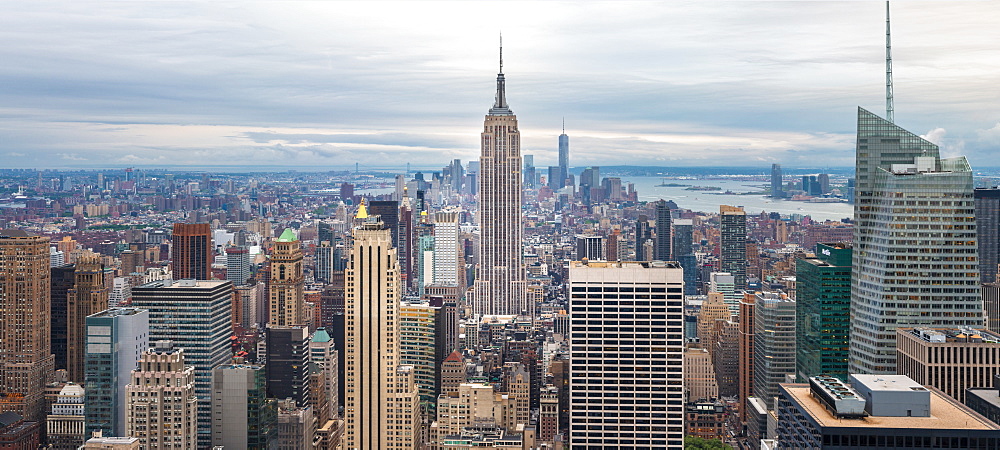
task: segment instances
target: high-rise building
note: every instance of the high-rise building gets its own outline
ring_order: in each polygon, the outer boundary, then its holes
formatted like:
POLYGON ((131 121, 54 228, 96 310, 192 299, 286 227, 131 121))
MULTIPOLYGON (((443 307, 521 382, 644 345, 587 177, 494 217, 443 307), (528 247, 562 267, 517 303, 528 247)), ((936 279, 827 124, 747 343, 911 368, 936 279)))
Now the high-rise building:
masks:
POLYGON ((784 198, 782 170, 781 165, 776 163, 772 164, 771 173, 770 189, 772 198, 784 198))
POLYGON ((369 216, 379 216, 386 229, 390 230, 392 237, 393 246, 399 249, 399 202, 395 201, 376 201, 369 201, 367 207, 369 216))
POLYGON ((858 119, 854 251, 851 310, 852 323, 850 340, 852 373, 890 374, 896 371, 896 327, 978 327, 983 327, 983 306, 980 298, 975 209, 971 168, 964 157, 940 159, 937 146, 859 107, 858 119))
POLYGON ((365 222, 354 230, 354 244, 351 250, 347 274, 344 339, 347 343, 345 361, 345 439, 347 448, 371 449, 378 448, 413 448, 418 440, 418 427, 417 412, 419 399, 411 367, 400 365, 399 343, 400 329, 398 313, 401 292, 396 251, 392 245, 391 234, 376 217, 364 218, 365 222))
POLYGON ((421 402, 427 405, 433 405, 435 401, 438 383, 437 377, 441 361, 437 359, 437 341, 436 318, 441 308, 432 306, 428 303, 404 302, 399 305, 398 319, 399 323, 399 332, 400 364, 413 366, 413 371, 417 388, 420 394, 421 402))
POLYGON ((736 290, 735 276, 727 272, 712 272, 709 274, 708 293, 716 292, 723 295, 724 301, 733 316, 737 316, 739 312, 739 302, 744 295, 736 290))
POLYGON ((68 300, 68 294, 75 284, 75 265, 71 264, 51 268, 50 293, 51 300, 50 323, 51 348, 55 358, 54 367, 58 369, 67 369, 68 300))
POLYGON ((86 432, 85 423, 85 391, 83 387, 75 383, 69 382, 60 391, 50 413, 46 419, 46 428, 45 432, 48 445, 55 450, 75 450, 82 446, 86 439, 90 434, 86 432))
POLYGON ((276 241, 270 263, 270 275, 268 288, 269 298, 269 324, 273 326, 305 326, 304 284, 301 243, 290 228, 285 230, 276 241))
POLYGON ((664 261, 673 261, 674 257, 672 251, 672 240, 671 235, 672 231, 671 222, 671 213, 667 202, 661 199, 655 203, 655 211, 656 243, 654 259, 664 261))
POLYGON ((258 450, 264 450, 275 448, 277 441, 277 413, 275 400, 267 398, 265 372, 264 366, 240 363, 219 365, 213 370, 212 409, 213 422, 212 431, 212 446, 258 450))
POLYGON ((897 373, 909 377, 918 383, 933 386, 960 402, 965 403, 967 389, 989 387, 994 386, 994 377, 1000 373, 1000 335, 986 330, 931 328, 897 328, 897 373))
POLYGON ((693 223, 692 219, 677 219, 672 221, 673 231, 671 234, 672 240, 672 248, 673 258, 679 262, 684 271, 685 295, 696 295, 698 286, 697 279, 697 258, 694 253, 693 248, 693 223))
POLYGON ((720 205, 720 267, 722 272, 728 272, 734 276, 736 291, 746 289, 747 259, 746 242, 747 238, 746 215, 742 207, 736 207, 725 205, 720 205))
POLYGON ((774 399, 779 394, 778 385, 786 381, 787 377, 795 375, 796 367, 795 359, 796 355, 795 345, 796 341, 796 302, 783 294, 771 293, 758 293, 755 300, 754 323, 754 374, 753 378, 754 396, 763 400, 769 409, 774 409, 774 399))
POLYGON ((335 245, 329 241, 321 241, 315 250, 315 269, 314 276, 315 280, 328 283, 331 281, 334 270, 335 258, 337 254, 335 245))
POLYGON ((558 142, 558 158, 560 179, 558 181, 558 188, 562 188, 566 186, 566 180, 569 175, 569 138, 565 131, 565 124, 563 124, 562 134, 559 135, 558 142))
POLYGON ((86 408, 87 436, 98 430, 107 436, 126 436, 126 385, 131 381, 131 372, 135 369, 140 358, 148 348, 149 326, 149 315, 147 311, 134 308, 113 308, 86 317, 86 350, 85 354, 86 408))
POLYGON ((80 257, 76 265, 74 287, 68 291, 67 298, 67 365, 69 380, 79 383, 84 383, 84 361, 86 353, 86 317, 108 309, 109 291, 105 285, 104 276, 105 268, 97 254, 80 257))
POLYGON ((815 257, 799 259, 796 263, 796 363, 797 381, 806 382, 808 378, 820 375, 830 375, 846 380, 849 372, 850 300, 852 249, 849 244, 832 244, 817 244, 815 257))
POLYGON ((684 393, 683 274, 679 264, 663 262, 644 262, 594 263, 572 262, 569 269, 569 313, 573 324, 570 333, 571 356, 569 444, 571 448, 684 448, 684 393), (617 324, 609 327, 605 315, 618 316, 617 324))
POLYGON ((330 417, 335 416, 339 410, 339 386, 340 380, 339 355, 333 339, 326 328, 320 328, 315 331, 309 342, 310 362, 325 374, 323 388, 329 400, 330 417))
POLYGON ((754 389, 754 346, 756 293, 745 292, 739 306, 738 345, 738 382, 737 386, 739 419, 741 423, 747 424, 750 411, 754 408, 748 401, 753 397, 754 389))
POLYGON ((521 173, 520 138, 516 117, 507 104, 505 96, 505 82, 501 57, 500 72, 497 77, 497 89, 495 103, 486 116, 481 141, 479 184, 480 264, 473 306, 474 313, 510 315, 528 312, 525 273, 522 258, 521 173))
POLYGON ((133 289, 133 307, 149 310, 150 331, 149 338, 150 343, 170 339, 173 347, 184 351, 184 361, 194 369, 195 392, 198 397, 198 423, 199 447, 211 446, 211 383, 212 369, 230 360, 231 314, 233 286, 229 281, 215 280, 160 280, 139 286, 133 289))
POLYGON ((206 280, 211 279, 212 243, 212 235, 210 224, 204 223, 187 224, 183 223, 174 223, 171 240, 172 246, 171 255, 173 280, 187 279, 206 280))
POLYGON ((54 358, 50 348, 50 295, 49 238, 11 229, 0 229, 0 400, 4 401, 3 410, 17 413, 29 421, 40 421, 44 415, 44 396, 45 386, 54 372, 54 358))
POLYGON ((649 224, 649 220, 647 216, 643 215, 639 215, 635 225, 635 261, 648 261, 654 258, 652 254, 646 254, 645 250, 647 241, 651 239, 652 235, 649 224))
POLYGON ((244 246, 231 246, 226 248, 226 279, 230 281, 236 286, 245 285, 251 276, 251 265, 249 249, 244 246))
POLYGON ((457 212, 439 212, 434 215, 433 231, 434 235, 433 266, 433 284, 443 286, 460 286, 462 271, 460 267, 464 268, 464 264, 460 264, 459 239, 460 235, 459 218, 457 212))
POLYGON ((269 398, 284 399, 290 399, 300 406, 307 406, 309 396, 309 333, 307 327, 295 327, 271 326, 266 329, 266 359, 267 389, 269 398))
POLYGON ((592 261, 605 260, 605 240, 603 236, 580 235, 576 235, 576 260, 582 260, 586 259, 592 261))
POLYGON ((170 342, 160 341, 155 343, 155 348, 148 350, 140 357, 138 367, 131 371, 131 380, 126 389, 127 398, 126 413, 126 436, 137 437, 144 449, 165 448, 186 450, 207 447, 198 444, 197 419, 198 400, 195 394, 195 369, 185 364, 185 351, 171 346, 170 342))
POLYGON ((991 188, 975 188, 974 193, 974 198, 980 273, 980 279, 982 283, 993 283, 997 281, 998 267, 1000 263, 1000 188, 995 187, 991 188))

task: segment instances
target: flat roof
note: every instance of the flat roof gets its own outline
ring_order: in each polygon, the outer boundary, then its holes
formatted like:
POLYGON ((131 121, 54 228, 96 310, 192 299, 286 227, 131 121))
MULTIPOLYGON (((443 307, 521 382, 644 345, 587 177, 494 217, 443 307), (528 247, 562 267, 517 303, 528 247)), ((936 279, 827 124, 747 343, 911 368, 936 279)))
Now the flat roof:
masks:
POLYGON ((886 428, 964 429, 973 430, 1000 430, 1000 426, 986 419, 937 390, 932 388, 928 388, 931 395, 930 417, 899 417, 869 416, 858 419, 839 419, 835 417, 816 399, 810 393, 810 387, 806 384, 781 384, 782 388, 822 427, 863 427, 886 428))
POLYGON ((874 391, 923 391, 928 390, 921 385, 905 375, 880 375, 858 374, 853 374, 850 376, 865 387, 874 391))
POLYGON ((137 286, 139 288, 185 288, 200 287, 198 288, 215 287, 224 283, 231 283, 227 280, 174 280, 168 285, 166 280, 159 280, 137 286))

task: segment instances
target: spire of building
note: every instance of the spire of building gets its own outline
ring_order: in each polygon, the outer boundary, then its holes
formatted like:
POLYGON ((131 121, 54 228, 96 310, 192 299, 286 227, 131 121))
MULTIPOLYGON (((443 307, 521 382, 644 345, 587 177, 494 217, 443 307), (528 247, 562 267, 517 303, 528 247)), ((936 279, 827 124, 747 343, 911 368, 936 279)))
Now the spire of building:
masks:
POLYGON ((886 118, 890 123, 894 123, 893 87, 892 76, 891 40, 890 29, 889 2, 888 0, 886 2, 886 118))
POLYGON ((505 99, 505 81, 503 71, 502 44, 502 35, 501 33, 500 42, 500 70, 497 77, 497 89, 494 106, 489 110, 489 115, 513 115, 505 99))
POLYGON ((364 202, 364 199, 362 199, 355 217, 358 219, 368 219, 369 216, 364 202))
POLYGON ((565 119, 563 116, 562 121, 562 134, 565 134, 565 119))

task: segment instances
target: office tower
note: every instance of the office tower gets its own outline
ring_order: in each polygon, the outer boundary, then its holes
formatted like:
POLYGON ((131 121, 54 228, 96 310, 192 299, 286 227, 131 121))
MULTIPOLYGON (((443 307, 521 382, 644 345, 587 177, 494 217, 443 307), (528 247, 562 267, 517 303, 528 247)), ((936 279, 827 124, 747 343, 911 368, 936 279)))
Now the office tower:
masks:
POLYGON ((45 386, 54 371, 54 357, 50 349, 50 295, 49 238, 30 234, 20 230, 0 229, 0 401, 4 401, 3 410, 17 413, 30 421, 40 421, 44 414, 44 397, 45 386))
POLYGON ((769 409, 774 409, 774 399, 778 394, 778 385, 786 380, 786 377, 795 375, 796 309, 796 302, 783 294, 771 293, 758 293, 755 300, 754 323, 754 353, 753 357, 754 367, 754 396, 763 400, 769 409))
POLYGON ((277 449, 309 449, 313 447, 315 431, 313 410, 310 406, 303 407, 298 405, 291 399, 280 399, 276 402, 278 407, 277 414, 277 449))
POLYGON ((270 275, 268 288, 269 298, 269 319, 268 324, 274 326, 296 326, 305 325, 304 296, 303 292, 304 284, 301 243, 290 228, 285 230, 275 242, 270 264, 270 275))
POLYGON ((682 269, 676 263, 656 262, 585 263, 572 261, 569 270, 569 312, 572 323, 569 393, 570 411, 569 445, 573 448, 604 448, 610 444, 620 448, 683 448, 684 429, 683 416, 684 395, 683 278, 682 269), (607 326, 605 315, 618 315, 617 326, 607 326), (604 349, 615 348, 612 353, 604 349))
POLYGON ((149 449, 164 448, 191 450, 206 447, 198 443, 197 411, 199 406, 195 390, 195 368, 185 364, 185 350, 173 347, 168 341, 155 342, 155 348, 147 350, 139 359, 138 367, 131 371, 131 381, 126 388, 127 401, 126 410, 126 436, 138 437, 142 446, 149 449))
POLYGON ((805 382, 811 377, 823 374, 837 377, 846 380, 849 373, 850 299, 852 249, 849 244, 817 244, 815 257, 799 259, 796 263, 796 368, 798 382, 805 382))
POLYGON ((74 279, 74 287, 68 290, 67 295, 67 367, 70 380, 79 383, 84 383, 85 333, 85 323, 87 317, 108 308, 109 294, 108 290, 104 283, 104 267, 98 255, 92 254, 80 258, 77 262, 74 279))
POLYGON ((831 193, 830 184, 830 178, 829 174, 822 173, 817 176, 817 181, 819 185, 820 189, 820 193, 824 195, 831 193))
POLYGON ((993 387, 995 375, 1000 374, 1000 335, 986 330, 943 328, 897 328, 897 373, 909 377, 918 383, 934 386, 960 402, 965 403, 967 388, 993 387))
POLYGON ((732 320, 716 320, 712 332, 715 337, 714 349, 710 352, 720 397, 735 397, 739 391, 740 358, 739 351, 739 323, 732 320))
POLYGON ((749 404, 747 400, 754 396, 754 353, 755 311, 756 293, 746 292, 739 304, 738 341, 738 380, 737 392, 739 417, 740 423, 747 424, 749 404))
POLYGON ((718 336, 714 335, 717 321, 727 321, 731 319, 731 314, 729 309, 725 304, 723 294, 716 292, 710 292, 702 305, 697 318, 697 335, 702 347, 706 349, 710 352, 714 350, 718 341, 718 336))
POLYGON ((329 400, 329 413, 332 418, 339 412, 339 386, 340 378, 339 355, 333 339, 326 328, 318 328, 309 342, 310 362, 325 374, 323 388, 329 400))
POLYGON ((604 238, 600 236, 576 235, 576 259, 581 260, 586 259, 591 261, 600 260, 604 260, 605 252, 604 238))
POLYGON ((187 224, 183 223, 174 223, 171 240, 172 244, 171 256, 173 277, 174 280, 188 279, 205 280, 211 279, 212 243, 212 235, 210 224, 204 223, 187 224))
POLYGON ((458 392, 458 386, 468 381, 466 368, 466 364, 461 355, 458 351, 454 351, 441 363, 440 378, 440 391, 439 395, 447 395, 458 392))
POLYGON ((230 360, 232 283, 220 280, 160 280, 133 288, 133 307, 148 310, 150 319, 149 341, 171 340, 174 348, 183 350, 186 363, 194 368, 195 393, 198 397, 198 423, 199 447, 209 446, 211 442, 211 369, 230 360))
POLYGON ((561 175, 561 168, 558 166, 548 166, 547 177, 547 186, 554 191, 559 190, 559 178, 561 175))
POLYGON ((367 207, 369 216, 379 216, 386 229, 390 230, 392 238, 393 246, 399 248, 399 211, 400 207, 399 202, 393 201, 369 201, 367 207))
POLYGON ((479 179, 480 265, 472 311, 477 314, 521 314, 530 311, 527 302, 525 272, 522 259, 521 176, 520 138, 516 117, 507 105, 505 94, 505 83, 501 60, 501 69, 498 75, 495 103, 485 118, 484 130, 481 136, 481 149, 479 179))
POLYGON ((266 359, 267 389, 269 398, 286 399, 292 399, 300 406, 308 405, 309 387, 309 336, 308 329, 304 327, 293 327, 271 326, 266 329, 266 359))
POLYGON ((398 319, 399 323, 399 364, 412 366, 416 384, 422 403, 432 406, 435 402, 438 383, 437 377, 441 361, 437 359, 436 345, 437 341, 436 319, 440 309, 427 303, 403 302, 399 305, 398 319))
POLYGON ((995 187, 991 188, 974 188, 974 197, 980 276, 981 283, 993 283, 997 281, 998 265, 1000 265, 1000 188, 995 187))
POLYGON ((833 377, 818 377, 810 379, 810 384, 781 384, 776 423, 781 448, 808 449, 897 449, 921 447, 934 447, 946 449, 979 449, 996 448, 1000 440, 1000 427, 975 413, 971 409, 931 387, 923 386, 904 376, 896 375, 852 375, 850 386, 833 377))
POLYGON ((654 259, 664 261, 673 261, 674 257, 672 252, 671 225, 671 214, 667 202, 661 199, 655 203, 655 213, 656 243, 654 259))
POLYGON ((648 261, 652 259, 653 255, 645 253, 646 242, 650 240, 652 236, 649 224, 649 220, 647 216, 643 215, 639 215, 636 222, 635 229, 635 261, 648 261))
POLYGON ((86 408, 87 436, 99 430, 106 436, 126 436, 126 387, 141 355, 148 349, 149 315, 147 311, 134 308, 113 308, 86 317, 86 350, 85 354, 86 408))
POLYGON ((259 326, 258 308, 262 302, 263 292, 263 286, 258 284, 247 284, 234 287, 234 298, 236 302, 233 309, 233 322, 235 326, 248 330, 259 326))
POLYGON ((720 270, 734 275, 736 292, 746 288, 747 259, 746 244, 747 237, 746 224, 746 215, 742 207, 736 207, 725 205, 720 205, 720 270))
POLYGON ((75 284, 75 276, 76 266, 71 264, 51 268, 50 293, 51 300, 50 323, 51 348, 54 355, 54 367, 62 369, 67 367, 68 300, 68 294, 75 284))
POLYGON ((127 276, 133 273, 144 271, 144 255, 142 251, 125 250, 118 255, 121 262, 121 276, 127 276))
POLYGON ((370 217, 353 231, 354 241, 346 276, 347 280, 344 337, 347 343, 345 361, 345 439, 347 448, 412 448, 418 435, 413 431, 418 425, 416 418, 419 398, 412 373, 399 364, 399 341, 400 329, 398 311, 401 291, 396 251, 392 245, 391 234, 376 217, 370 217), (394 423, 390 424, 387 419, 391 414, 394 423))
POLYGON ((212 372, 212 414, 213 420, 211 445, 215 447, 263 450, 273 448, 277 443, 277 412, 275 400, 267 398, 265 370, 263 366, 238 362, 217 366, 212 372))
POLYGON ((725 272, 712 272, 709 274, 708 293, 715 292, 723 294, 724 302, 729 308, 732 315, 736 316, 739 311, 739 301, 744 294, 736 291, 735 278, 732 274, 725 272))
POLYGON ((85 431, 85 392, 83 387, 74 383, 67 383, 60 391, 50 413, 46 419, 46 427, 45 432, 48 444, 53 450, 75 450, 79 448, 90 434, 85 431))
MULTIPOLYGON (((426 286, 432 283, 434 274, 434 236, 428 234, 417 237, 417 247, 416 251, 417 261, 416 282, 418 290, 417 291, 418 296, 424 296, 425 285, 426 286)), ((427 226, 422 226, 422 231, 427 230, 427 226)))
POLYGON ((780 164, 772 164, 771 173, 770 189, 772 198, 784 198, 783 187, 782 169, 780 164))
POLYGON ((536 170, 534 164, 533 155, 527 154, 522 155, 523 163, 523 184, 525 188, 534 189, 536 186, 536 170))
POLYGON ((694 253, 693 248, 693 221, 690 219, 677 219, 672 221, 673 231, 671 234, 672 240, 672 248, 673 258, 678 261, 684 270, 685 295, 697 295, 697 258, 694 253))
POLYGON ((245 285, 251 276, 251 265, 249 249, 244 246, 230 246, 225 249, 226 255, 226 267, 227 271, 226 279, 230 281, 236 286, 245 285))
POLYGON ((460 267, 464 268, 464 264, 461 264, 459 248, 460 238, 460 230, 458 212, 437 212, 435 216, 433 228, 434 238, 434 261, 433 284, 443 286, 460 286, 461 271, 460 267))
POLYGON ((707 348, 694 348, 692 347, 685 350, 684 370, 685 390, 685 395, 688 402, 715 399, 719 397, 719 392, 711 355, 707 348))
POLYGON ((563 125, 563 130, 558 139, 558 158, 560 179, 558 181, 559 188, 566 187, 566 180, 569 175, 569 138, 565 131, 565 125, 563 125))
POLYGON ((329 283, 332 278, 332 274, 334 270, 335 259, 337 256, 336 248, 332 242, 328 241, 321 241, 315 250, 315 269, 314 276, 315 280, 329 283))
POLYGON ((983 307, 980 299, 972 173, 965 157, 940 159, 937 146, 859 107, 858 118, 854 252, 851 311, 852 323, 850 340, 852 373, 895 373, 896 349, 895 328, 929 326, 979 328, 983 326, 983 307))

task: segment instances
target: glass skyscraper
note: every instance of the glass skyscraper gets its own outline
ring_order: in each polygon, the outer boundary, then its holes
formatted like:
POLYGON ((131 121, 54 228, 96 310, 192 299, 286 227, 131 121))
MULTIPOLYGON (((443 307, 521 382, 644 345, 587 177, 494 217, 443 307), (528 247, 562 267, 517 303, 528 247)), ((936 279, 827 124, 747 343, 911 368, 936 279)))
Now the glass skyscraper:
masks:
POLYGON ((982 303, 979 296, 979 272, 972 172, 965 157, 941 159, 937 146, 859 107, 857 140, 855 225, 851 312, 851 373, 893 374, 896 366, 896 327, 980 327, 984 324, 982 303))
POLYGON ((817 244, 815 258, 800 258, 796 264, 796 369, 798 382, 807 382, 808 378, 822 374, 836 376, 846 381, 848 375, 852 249, 849 245, 837 244, 817 244))

